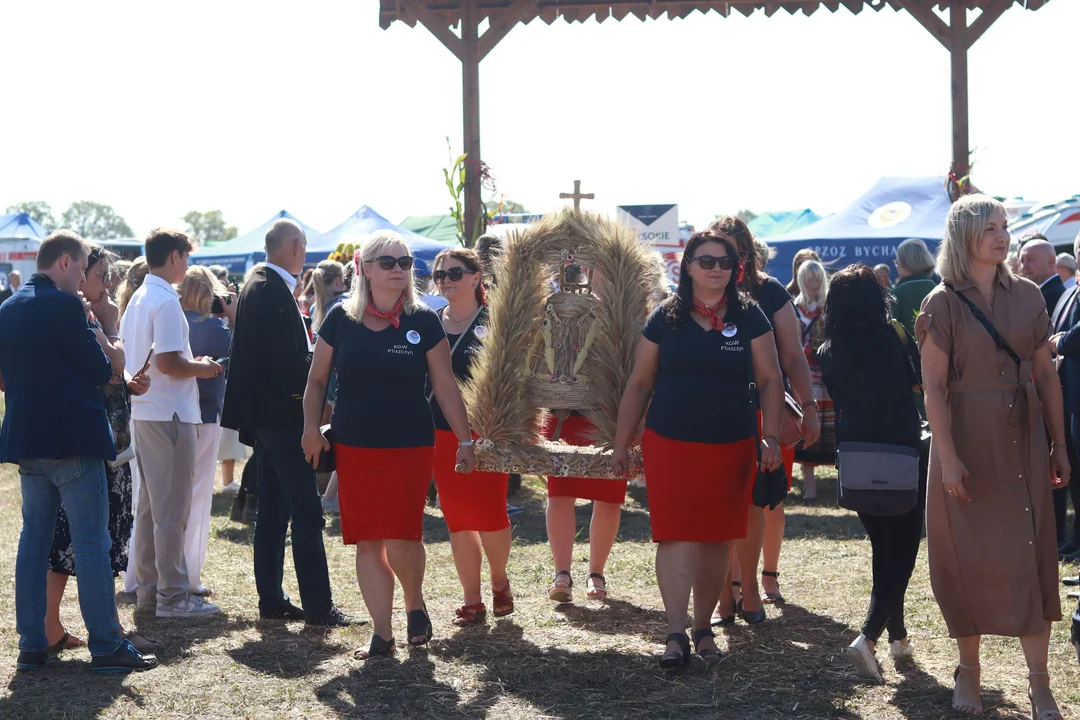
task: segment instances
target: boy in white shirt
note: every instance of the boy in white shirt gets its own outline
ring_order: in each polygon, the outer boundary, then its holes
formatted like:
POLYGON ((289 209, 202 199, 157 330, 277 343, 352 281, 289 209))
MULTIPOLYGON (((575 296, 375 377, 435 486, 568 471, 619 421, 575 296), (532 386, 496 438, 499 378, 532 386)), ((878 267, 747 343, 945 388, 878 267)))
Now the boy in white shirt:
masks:
POLYGON ((128 354, 141 361, 153 352, 150 373, 153 378, 149 391, 131 401, 137 464, 141 478, 135 522, 134 549, 139 612, 155 612, 157 617, 192 617, 218 613, 221 609, 190 593, 184 550, 184 538, 190 506, 194 471, 196 433, 201 417, 196 379, 214 377, 223 369, 210 358, 193 359, 188 339, 188 326, 174 285, 182 282, 188 267, 188 256, 195 246, 183 232, 158 228, 151 231, 144 245, 150 272, 132 298, 121 321, 120 334, 128 354))

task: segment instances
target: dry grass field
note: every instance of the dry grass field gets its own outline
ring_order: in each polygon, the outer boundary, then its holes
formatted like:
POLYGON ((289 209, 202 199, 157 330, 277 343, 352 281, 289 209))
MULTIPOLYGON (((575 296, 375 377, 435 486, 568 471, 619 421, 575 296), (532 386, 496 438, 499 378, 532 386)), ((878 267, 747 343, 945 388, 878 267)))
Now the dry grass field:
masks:
MULTIPOLYGON (((655 664, 665 632, 643 495, 636 493, 624 511, 622 530, 607 573, 613 598, 606 602, 583 601, 556 608, 543 592, 552 572, 543 521, 543 484, 528 477, 519 498, 526 511, 516 519, 510 570, 518 612, 482 627, 456 629, 449 623, 460 597, 445 526, 438 511, 429 509, 425 524, 428 551, 427 598, 436 633, 430 646, 361 664, 351 654, 370 639, 367 626, 313 633, 300 624, 259 623, 252 574, 251 528, 228 520, 228 498, 216 495, 205 579, 225 613, 207 620, 152 620, 141 626, 145 633, 164 641, 163 667, 152 673, 122 677, 93 677, 86 650, 66 653, 43 672, 16 675, 13 586, 15 553, 20 523, 20 497, 14 467, 0 467, 0 526, 6 539, 0 552, 0 571, 7 589, 1 595, 0 718, 411 718, 512 719, 693 718, 818 720, 824 718, 935 720, 949 717, 954 648, 931 596, 923 552, 908 597, 908 626, 917 650, 914 662, 896 667, 886 659, 884 685, 861 683, 844 660, 842 649, 857 633, 868 599, 869 547, 855 515, 821 504, 791 503, 781 579, 787 605, 769 610, 769 622, 753 630, 740 622, 719 640, 729 654, 722 663, 708 667, 697 657, 685 671, 666 675, 655 664)), ((1018 642, 991 638, 986 640, 983 662, 985 717, 1026 718, 1026 681, 1018 642)), ((1051 655, 1052 681, 1067 717, 1080 717, 1080 673, 1064 621, 1055 626, 1051 655)), ((336 520, 328 525, 327 544, 336 602, 351 615, 365 616, 349 548, 342 546, 336 520)), ((589 505, 581 504, 574 572, 583 590, 589 505)), ((62 610, 69 630, 83 632, 73 583, 62 610)), ((405 622, 399 594, 394 629, 402 640, 405 622)), ((286 564, 287 590, 296 598, 291 555, 286 564)), ((834 482, 824 481, 820 493, 831 498, 834 482)), ((131 608, 122 608, 123 622, 132 623, 131 608)))

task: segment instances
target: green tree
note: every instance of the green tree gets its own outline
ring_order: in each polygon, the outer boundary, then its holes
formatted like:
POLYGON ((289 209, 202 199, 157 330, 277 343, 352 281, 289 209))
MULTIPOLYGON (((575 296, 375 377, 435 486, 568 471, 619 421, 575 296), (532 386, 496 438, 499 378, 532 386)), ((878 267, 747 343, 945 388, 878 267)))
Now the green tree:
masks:
POLYGON ((47 230, 52 230, 57 227, 55 219, 53 215, 51 206, 47 203, 43 201, 25 201, 7 207, 6 213, 26 213, 36 222, 42 226, 47 230))
POLYGON ((187 231, 197 245, 201 246, 212 243, 226 241, 236 237, 238 233, 237 228, 233 226, 227 226, 224 220, 222 210, 213 210, 205 212, 193 211, 187 213, 183 218, 187 226, 187 231))
POLYGON ((62 214, 62 227, 72 230, 88 240, 105 241, 133 237, 133 231, 123 218, 109 205, 88 201, 76 201, 62 214))

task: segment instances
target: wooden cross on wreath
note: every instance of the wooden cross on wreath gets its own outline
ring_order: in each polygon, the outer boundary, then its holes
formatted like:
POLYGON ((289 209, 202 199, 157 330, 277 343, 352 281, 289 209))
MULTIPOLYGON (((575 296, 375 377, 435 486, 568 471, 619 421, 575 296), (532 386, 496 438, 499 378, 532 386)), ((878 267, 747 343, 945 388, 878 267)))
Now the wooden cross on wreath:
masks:
POLYGON ((580 190, 581 180, 574 180, 574 193, 560 193, 560 199, 572 199, 573 201, 575 210, 580 210, 580 200, 585 199, 595 199, 594 193, 581 194, 580 190))

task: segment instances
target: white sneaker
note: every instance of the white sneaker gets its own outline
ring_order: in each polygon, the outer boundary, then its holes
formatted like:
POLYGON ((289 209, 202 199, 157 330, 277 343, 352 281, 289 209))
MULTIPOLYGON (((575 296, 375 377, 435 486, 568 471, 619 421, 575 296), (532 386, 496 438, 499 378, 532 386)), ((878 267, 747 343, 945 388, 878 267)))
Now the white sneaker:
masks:
POLYGON ((897 659, 911 658, 914 653, 914 648, 910 641, 905 645, 900 641, 895 641, 891 643, 889 653, 890 657, 897 659))
POLYGON ((857 674, 860 678, 874 680, 879 682, 883 681, 877 660, 867 645, 867 641, 864 635, 860 634, 846 649, 846 654, 856 669, 857 674))
POLYGON ((231 483, 223 486, 222 491, 224 494, 234 495, 238 493, 240 488, 240 484, 235 481, 231 483))
POLYGON ((167 605, 157 604, 156 618, 195 617, 213 615, 221 612, 219 607, 204 600, 200 597, 189 594, 180 602, 174 605, 167 605))

